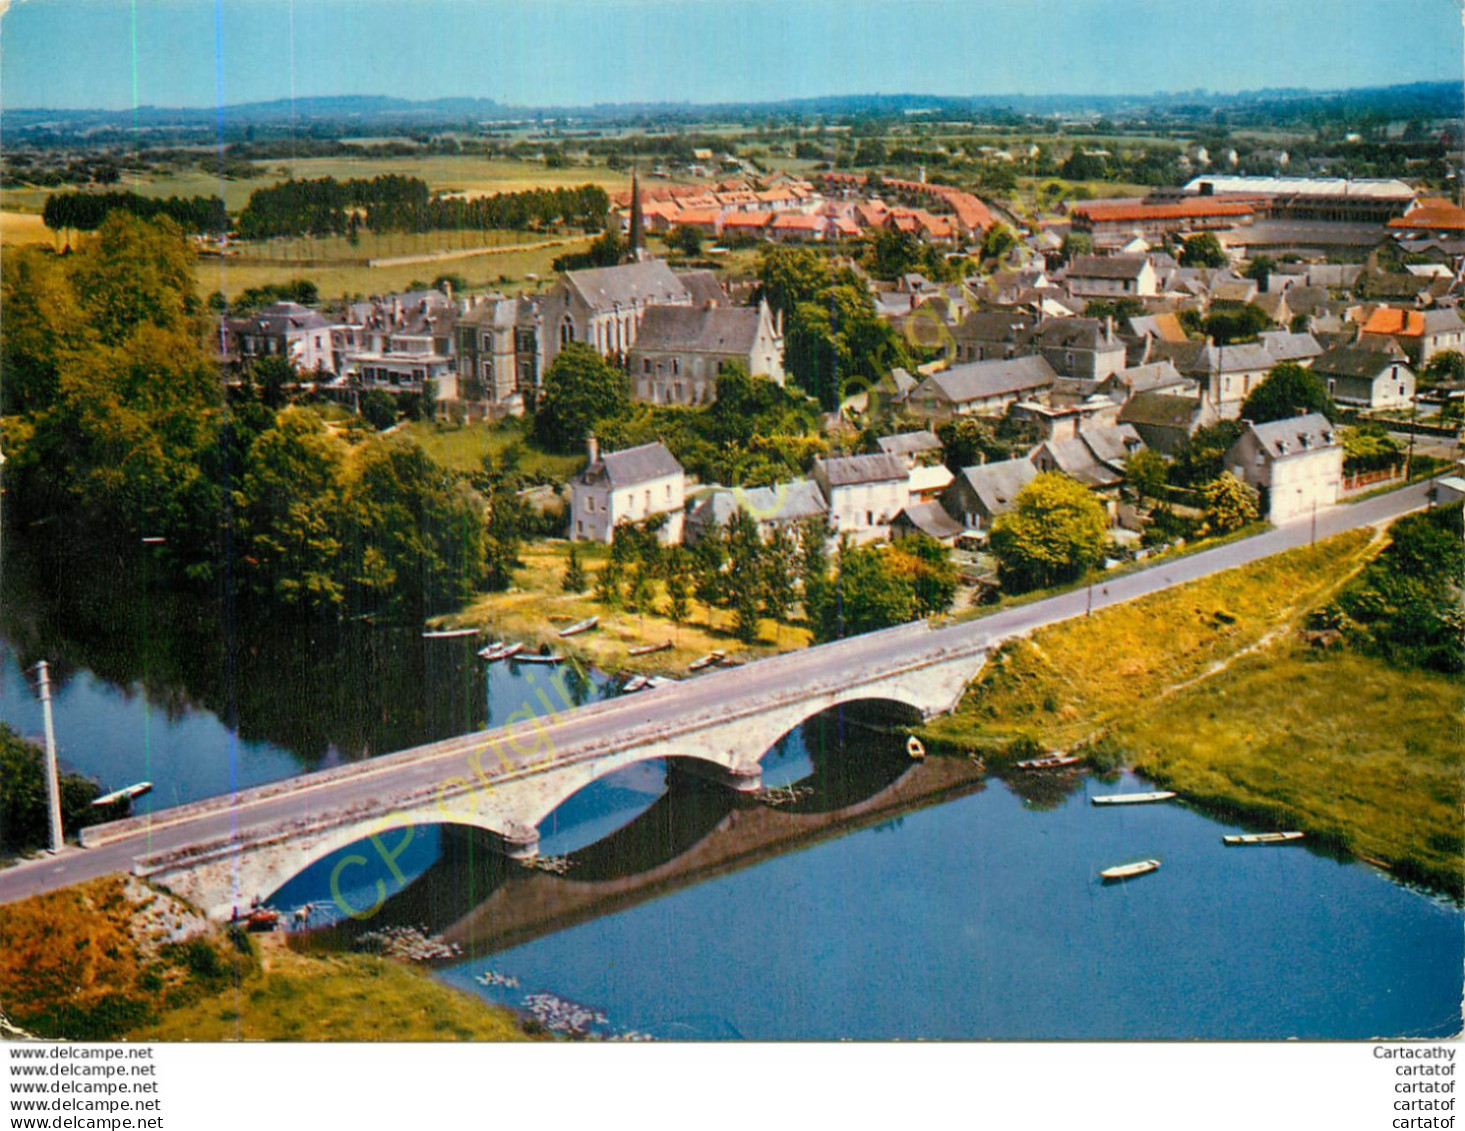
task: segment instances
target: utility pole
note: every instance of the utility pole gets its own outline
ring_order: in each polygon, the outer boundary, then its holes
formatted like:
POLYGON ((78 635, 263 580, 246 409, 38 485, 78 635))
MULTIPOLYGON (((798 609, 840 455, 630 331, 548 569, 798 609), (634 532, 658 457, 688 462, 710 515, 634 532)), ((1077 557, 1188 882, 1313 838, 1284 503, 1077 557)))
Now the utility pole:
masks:
POLYGON ((49 814, 50 850, 52 854, 59 853, 64 844, 61 817, 58 769, 52 712, 48 665, 43 659, 37 665, 40 698, 43 708, 45 747, 45 770, 49 814))

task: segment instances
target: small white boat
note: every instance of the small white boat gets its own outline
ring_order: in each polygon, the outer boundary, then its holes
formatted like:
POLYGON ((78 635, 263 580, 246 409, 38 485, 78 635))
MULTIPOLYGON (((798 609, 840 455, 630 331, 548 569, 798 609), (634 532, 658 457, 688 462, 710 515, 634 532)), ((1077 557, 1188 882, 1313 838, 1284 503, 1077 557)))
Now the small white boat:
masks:
POLYGON ((1099 874, 1104 881, 1115 881, 1128 879, 1155 871, 1160 867, 1161 861, 1157 859, 1147 859, 1104 869, 1099 874))
POLYGON ((585 632, 594 629, 599 623, 599 615, 587 618, 560 630, 558 635, 563 638, 585 632))
POLYGON ((720 651, 714 651, 692 662, 688 666, 688 671, 698 671, 722 662, 725 658, 725 653, 720 651))
POLYGON ((525 647, 521 641, 511 644, 500 644, 479 650, 478 655, 487 662, 491 663, 506 659, 517 655, 525 647))
POLYGON ((478 628, 457 628, 456 629, 434 630, 426 630, 421 633, 423 639, 438 639, 474 636, 480 632, 478 628))
POLYGON ((925 758, 926 752, 924 746, 916 736, 911 735, 907 737, 906 749, 908 754, 912 759, 921 760, 925 758))
POLYGON ((672 641, 669 640, 658 643, 629 648, 628 655, 637 656, 652 654, 671 649, 673 645, 672 641))
POLYGON ((548 664, 558 664, 564 661, 565 657, 559 654, 524 653, 516 656, 516 662, 521 663, 548 664))
POLYGON ((654 675, 648 678, 648 684, 649 688, 653 689, 673 683, 677 682, 674 678, 660 675, 654 675))
POLYGON ((633 693, 644 689, 650 686, 650 679, 644 676, 637 675, 626 682, 622 689, 622 693, 633 693))
POLYGON ((1305 835, 1302 831, 1285 831, 1268 833, 1227 835, 1222 837, 1223 843, 1227 845, 1239 846, 1246 845, 1266 845, 1293 842, 1303 839, 1305 835))
POLYGON ((154 787, 150 781, 144 781, 127 786, 101 796, 92 801, 92 805, 96 807, 103 807, 134 798, 148 792, 154 787))
POLYGON ((1152 803, 1168 800, 1175 797, 1176 793, 1172 791, 1152 791, 1150 792, 1139 792, 1110 795, 1099 795, 1091 797, 1091 804, 1096 805, 1115 805, 1152 803))

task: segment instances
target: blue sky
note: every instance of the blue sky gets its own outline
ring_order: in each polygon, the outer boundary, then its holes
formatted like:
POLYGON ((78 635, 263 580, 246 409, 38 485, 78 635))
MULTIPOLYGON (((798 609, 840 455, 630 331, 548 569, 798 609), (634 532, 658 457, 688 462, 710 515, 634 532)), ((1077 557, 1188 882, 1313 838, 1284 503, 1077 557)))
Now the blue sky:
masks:
POLYGON ((1227 91, 1273 86, 1332 88, 1460 77, 1460 16, 1453 0, 425 0, 16 0, 0 19, 0 105, 9 107, 104 108, 213 105, 311 95, 384 94, 412 98, 477 95, 516 105, 568 105, 636 101, 751 101, 850 93, 1135 93, 1202 88, 1227 91))

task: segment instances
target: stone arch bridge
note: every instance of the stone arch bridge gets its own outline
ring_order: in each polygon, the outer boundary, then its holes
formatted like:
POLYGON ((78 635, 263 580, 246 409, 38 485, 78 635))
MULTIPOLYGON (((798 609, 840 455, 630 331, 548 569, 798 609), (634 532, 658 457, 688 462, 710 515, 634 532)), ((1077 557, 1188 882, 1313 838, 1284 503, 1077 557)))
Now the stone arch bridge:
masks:
POLYGON ((570 796, 604 775, 646 760, 666 759, 744 792, 760 789, 760 759, 778 740, 807 719, 842 705, 874 701, 895 705, 913 722, 952 710, 985 661, 990 646, 985 634, 941 632, 919 623, 720 671, 646 692, 568 710, 568 693, 552 673, 534 685, 547 716, 516 712, 514 725, 296 778, 261 788, 84 830, 83 843, 89 850, 122 845, 148 833, 146 850, 133 857, 132 871, 169 887, 216 918, 226 918, 334 851, 368 839, 390 869, 409 839, 392 832, 420 824, 464 825, 486 831, 495 845, 512 858, 532 858, 537 852, 537 826, 570 796))

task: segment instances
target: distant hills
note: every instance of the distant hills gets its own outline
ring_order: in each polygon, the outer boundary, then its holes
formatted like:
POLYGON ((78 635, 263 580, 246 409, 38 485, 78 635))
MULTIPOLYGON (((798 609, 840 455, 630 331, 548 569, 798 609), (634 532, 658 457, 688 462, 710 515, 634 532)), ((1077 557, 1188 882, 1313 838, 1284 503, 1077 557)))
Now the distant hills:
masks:
POLYGON ((446 128, 516 120, 571 119, 590 125, 651 122, 762 121, 771 118, 826 119, 928 115, 936 117, 985 119, 1100 116, 1120 121, 1152 117, 1158 120, 1261 117, 1303 120, 1316 116, 1361 115, 1391 119, 1456 117, 1460 111, 1460 85, 1451 81, 1335 91, 1268 89, 1231 94, 1198 91, 1112 96, 1086 95, 1011 95, 937 96, 910 94, 832 96, 762 102, 722 103, 632 103, 571 107, 519 107, 487 99, 461 97, 424 100, 358 95, 288 99, 199 108, 142 107, 124 110, 4 109, 0 125, 7 134, 56 133, 71 135, 137 131, 217 134, 221 126, 229 134, 256 126, 273 132, 283 127, 337 133, 343 130, 399 132, 415 128, 446 128))

